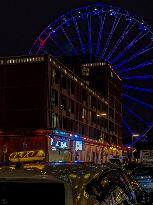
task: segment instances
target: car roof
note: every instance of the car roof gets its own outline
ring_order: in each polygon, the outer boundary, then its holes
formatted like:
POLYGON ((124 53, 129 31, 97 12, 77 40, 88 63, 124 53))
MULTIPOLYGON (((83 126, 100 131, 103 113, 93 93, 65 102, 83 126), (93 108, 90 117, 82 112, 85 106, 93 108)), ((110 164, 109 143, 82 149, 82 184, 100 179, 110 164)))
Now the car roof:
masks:
POLYGON ((0 179, 1 181, 5 179, 6 180, 17 180, 17 181, 25 179, 23 180, 32 180, 37 181, 35 180, 43 181, 47 181, 47 180, 51 183, 61 183, 61 181, 59 180, 54 176, 50 174, 46 174, 46 172, 35 169, 31 170, 31 169, 20 168, 16 168, 12 166, 8 166, 10 167, 4 167, 0 168, 0 179))

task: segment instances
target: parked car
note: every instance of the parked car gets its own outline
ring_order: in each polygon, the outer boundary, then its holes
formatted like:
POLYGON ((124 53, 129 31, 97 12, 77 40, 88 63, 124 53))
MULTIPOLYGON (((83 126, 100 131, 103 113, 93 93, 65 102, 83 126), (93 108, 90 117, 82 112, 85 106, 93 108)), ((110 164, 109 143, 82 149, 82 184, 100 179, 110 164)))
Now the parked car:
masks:
POLYGON ((117 204, 124 205, 142 205, 148 203, 148 195, 140 185, 130 176, 126 172, 114 165, 96 165, 92 163, 52 163, 48 164, 29 164, 15 167, 15 166, 4 167, 0 169, 0 204, 17 204, 29 204, 27 205, 36 204, 41 204, 45 205, 50 201, 51 204, 70 205, 117 205, 117 204))
POLYGON ((0 205, 37 205, 35 204, 40 205, 50 204, 69 205, 73 205, 72 193, 70 185, 64 182, 59 180, 52 175, 50 174, 46 174, 43 170, 27 168, 22 168, 18 166, 18 168, 13 167, 15 166, 11 166, 9 167, 1 167, 0 170, 0 205))
POLYGON ((132 173, 134 177, 146 191, 149 194, 150 198, 150 203, 152 203, 153 205, 153 164, 151 163, 144 163, 137 165, 132 171, 132 173))

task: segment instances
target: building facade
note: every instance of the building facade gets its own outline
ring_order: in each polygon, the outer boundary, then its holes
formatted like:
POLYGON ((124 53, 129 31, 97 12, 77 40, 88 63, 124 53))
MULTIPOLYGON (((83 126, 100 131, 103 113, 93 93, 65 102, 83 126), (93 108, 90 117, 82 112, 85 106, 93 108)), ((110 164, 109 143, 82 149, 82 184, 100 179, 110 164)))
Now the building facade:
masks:
MULTIPOLYGON (((103 83, 103 86, 106 86, 106 93, 96 91, 96 87, 92 88, 85 80, 80 78, 50 55, 28 56, 0 58, 0 96, 1 100, 0 121, 0 137, 1 161, 6 160, 12 152, 16 152, 43 149, 46 156, 45 161, 64 160, 75 160, 92 161, 100 163, 108 160, 111 155, 122 155, 121 120, 122 110, 121 112, 120 89, 120 84, 114 86, 114 82, 118 82, 118 80, 112 81, 110 75, 114 75, 116 80, 117 78, 115 73, 111 67, 110 74, 104 76, 108 84, 103 83)), ((91 65, 81 65, 85 68, 91 65)))

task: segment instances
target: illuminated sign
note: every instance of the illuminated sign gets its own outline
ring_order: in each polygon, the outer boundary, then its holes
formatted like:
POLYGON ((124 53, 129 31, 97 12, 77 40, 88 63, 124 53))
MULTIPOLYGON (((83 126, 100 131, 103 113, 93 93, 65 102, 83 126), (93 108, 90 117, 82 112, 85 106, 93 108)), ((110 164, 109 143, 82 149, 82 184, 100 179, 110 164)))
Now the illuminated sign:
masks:
POLYGON ((54 137, 52 138, 51 139, 51 146, 61 149, 65 149, 68 148, 68 143, 66 139, 64 138, 56 139, 58 138, 54 137))
POLYGON ((28 151, 14 152, 9 156, 9 160, 12 162, 17 162, 21 161, 19 162, 30 161, 41 161, 45 159, 45 152, 42 150, 37 150, 33 151, 28 151))
POLYGON ((78 151, 82 151, 83 147, 83 141, 76 141, 75 146, 75 150, 78 151))

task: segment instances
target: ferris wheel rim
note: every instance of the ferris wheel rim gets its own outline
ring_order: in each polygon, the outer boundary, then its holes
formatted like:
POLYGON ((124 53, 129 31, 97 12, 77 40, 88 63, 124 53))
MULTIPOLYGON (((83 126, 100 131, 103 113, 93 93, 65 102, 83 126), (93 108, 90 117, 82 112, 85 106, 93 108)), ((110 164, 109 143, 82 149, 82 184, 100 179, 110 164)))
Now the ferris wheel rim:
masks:
MULTIPOLYGON (((47 26, 43 29, 43 30, 38 36, 35 40, 32 47, 30 48, 29 53, 29 54, 33 54, 32 50, 36 45, 38 42, 38 50, 37 54, 39 51, 39 47, 43 46, 46 42, 51 34, 55 33, 56 31, 57 30, 66 24, 67 22, 64 20, 62 24, 60 23, 59 27, 57 27, 53 29, 51 28, 53 27, 55 23, 57 23, 63 19, 64 18, 70 15, 70 18, 66 21, 71 21, 73 18, 78 18, 78 15, 77 15, 74 17, 72 14, 76 12, 78 12, 84 9, 90 9, 94 7, 94 9, 98 7, 110 9, 105 11, 103 10, 102 9, 101 13, 106 13, 110 12, 110 10, 114 11, 118 14, 120 14, 125 16, 128 18, 130 18, 136 22, 140 24, 144 24, 147 30, 153 35, 153 29, 145 22, 139 17, 132 14, 128 11, 124 9, 119 8, 114 6, 103 4, 90 4, 92 5, 84 6, 80 7, 70 11, 64 13, 55 19, 47 26), (41 39, 41 37, 44 33, 48 34, 44 40, 41 39)), ((95 10, 90 10, 92 11, 85 11, 89 13, 94 15, 95 10)), ((83 15, 84 14, 84 11, 83 14, 79 13, 79 15, 83 15)))

